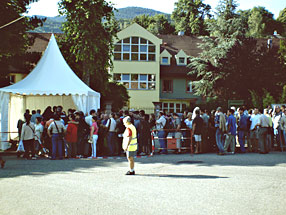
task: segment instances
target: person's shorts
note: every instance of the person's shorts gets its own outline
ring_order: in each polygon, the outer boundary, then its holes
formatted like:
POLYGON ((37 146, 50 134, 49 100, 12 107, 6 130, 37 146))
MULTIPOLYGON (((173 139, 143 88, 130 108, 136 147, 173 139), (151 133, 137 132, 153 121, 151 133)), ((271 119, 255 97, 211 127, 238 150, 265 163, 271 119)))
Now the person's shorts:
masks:
POLYGON ((137 155, 137 151, 126 151, 126 156, 129 157, 135 157, 137 155))
POLYGON ((201 142, 202 141, 201 136, 202 135, 194 135, 195 141, 197 142, 201 142))

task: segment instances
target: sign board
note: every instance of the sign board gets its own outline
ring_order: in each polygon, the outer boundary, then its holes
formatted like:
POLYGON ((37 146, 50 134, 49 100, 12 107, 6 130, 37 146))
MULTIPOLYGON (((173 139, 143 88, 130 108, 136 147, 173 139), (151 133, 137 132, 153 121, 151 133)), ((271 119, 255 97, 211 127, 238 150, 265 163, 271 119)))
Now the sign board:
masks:
POLYGON ((244 100, 228 100, 228 108, 229 108, 233 106, 238 107, 244 105, 244 100))

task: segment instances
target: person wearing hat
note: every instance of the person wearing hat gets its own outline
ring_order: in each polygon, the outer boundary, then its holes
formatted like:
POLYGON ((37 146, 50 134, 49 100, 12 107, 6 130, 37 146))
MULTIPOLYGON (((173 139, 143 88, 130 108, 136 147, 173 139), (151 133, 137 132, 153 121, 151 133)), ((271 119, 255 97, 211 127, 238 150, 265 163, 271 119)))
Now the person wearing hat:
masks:
POLYGON ((134 164, 134 156, 136 156, 137 150, 137 132, 135 127, 131 122, 131 118, 128 116, 123 119, 123 123, 126 128, 124 132, 123 137, 122 147, 126 154, 128 161, 130 169, 126 174, 127 175, 135 175, 134 164))

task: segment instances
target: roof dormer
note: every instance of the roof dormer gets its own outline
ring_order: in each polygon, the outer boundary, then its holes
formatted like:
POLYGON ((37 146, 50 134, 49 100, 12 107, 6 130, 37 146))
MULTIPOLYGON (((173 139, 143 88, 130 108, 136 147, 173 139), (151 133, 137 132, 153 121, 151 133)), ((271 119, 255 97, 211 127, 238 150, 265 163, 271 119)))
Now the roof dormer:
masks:
POLYGON ((182 50, 181 50, 176 54, 178 55, 175 55, 177 65, 180 66, 185 66, 187 65, 187 61, 188 55, 182 50))
POLYGON ((172 56, 165 48, 164 50, 160 55, 160 64, 163 65, 170 65, 170 61, 172 56))

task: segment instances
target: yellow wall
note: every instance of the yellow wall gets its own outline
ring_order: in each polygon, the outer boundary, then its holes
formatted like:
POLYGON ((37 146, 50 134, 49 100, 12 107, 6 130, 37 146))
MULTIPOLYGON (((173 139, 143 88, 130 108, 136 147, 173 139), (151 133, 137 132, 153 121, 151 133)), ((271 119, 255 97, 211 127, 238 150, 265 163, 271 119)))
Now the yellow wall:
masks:
POLYGON ((160 86, 160 45, 162 44, 162 40, 152 34, 138 24, 134 23, 117 34, 117 39, 115 43, 123 39, 131 37, 139 37, 144 38, 152 42, 156 47, 156 61, 150 61, 146 62, 142 61, 113 61, 114 67, 110 74, 116 73, 123 74, 152 74, 156 75, 156 86, 155 90, 128 90, 130 98, 129 103, 129 109, 138 109, 140 108, 151 109, 155 108, 152 102, 159 102, 160 86))
POLYGON ((9 76, 15 76, 15 83, 16 83, 20 81, 26 77, 26 74, 18 73, 10 73, 9 76))

